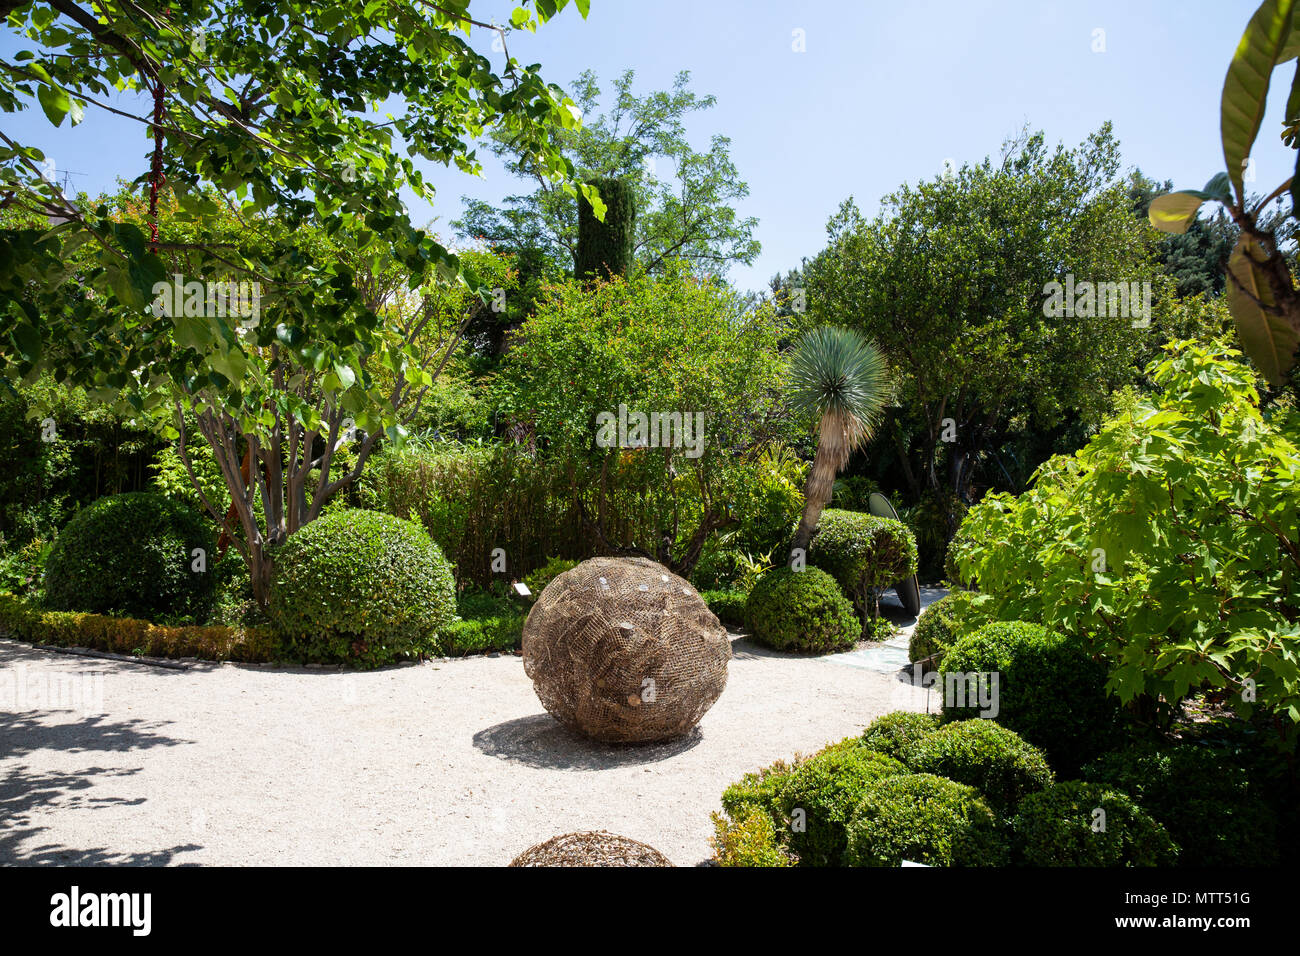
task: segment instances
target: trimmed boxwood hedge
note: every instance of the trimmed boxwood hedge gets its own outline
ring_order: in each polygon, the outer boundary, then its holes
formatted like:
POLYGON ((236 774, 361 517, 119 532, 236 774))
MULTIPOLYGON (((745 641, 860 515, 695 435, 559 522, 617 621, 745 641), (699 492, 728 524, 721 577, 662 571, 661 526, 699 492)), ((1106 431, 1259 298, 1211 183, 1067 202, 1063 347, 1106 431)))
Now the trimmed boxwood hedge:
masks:
POLYGON ((1083 777, 1090 782, 1111 786, 1128 794, 1167 831, 1180 848, 1180 864, 1190 866, 1264 866, 1278 863, 1278 824, 1275 812, 1256 793, 1258 786, 1246 769, 1204 747, 1183 743, 1168 747, 1138 747, 1103 755, 1083 768, 1083 777))
POLYGON ((918 741, 935 732, 941 724, 938 714, 933 714, 899 711, 886 714, 878 718, 863 731, 862 738, 864 747, 897 759, 902 759, 904 753, 918 741))
POLYGON ((862 619, 878 616, 878 597, 880 592, 917 571, 917 549, 914 535, 901 521, 841 509, 826 509, 822 513, 807 555, 808 564, 829 572, 852 599, 862 619))
POLYGON ((273 659, 274 642, 269 630, 253 627, 202 626, 164 626, 137 619, 71 612, 47 611, 32 607, 11 594, 0 594, 0 631, 11 637, 34 644, 84 648, 113 653, 168 658, 194 658, 213 661, 268 662, 273 659))
POLYGON ((975 787, 998 814, 1010 814, 1023 797, 1050 786, 1055 778, 1043 753, 1022 739, 1018 734, 989 720, 974 719, 950 723, 912 742, 903 752, 901 759, 913 771, 933 774, 975 787))
POLYGON ((209 523, 185 505, 157 493, 134 492, 100 498, 76 513, 56 539, 46 561, 43 602, 51 610, 117 615, 176 623, 205 623, 212 609, 216 594, 215 539, 209 523), (204 570, 193 571, 195 549, 202 549, 204 570))
POLYGON ((973 787, 925 773, 886 777, 869 787, 849 821, 843 863, 850 866, 898 867, 905 860, 933 866, 1005 866, 1009 856, 1005 835, 992 810, 973 787))
POLYGON ((827 573, 815 568, 799 570, 783 567, 766 572, 756 583, 747 600, 746 615, 750 636, 756 641, 779 650, 815 652, 837 651, 852 648, 862 634, 861 622, 835 580, 827 573))
POLYGON ((1081 643, 1038 625, 1021 622, 994 622, 960 639, 943 658, 935 688, 947 698, 950 684, 966 686, 966 706, 955 706, 960 701, 944 699, 943 720, 962 720, 980 716, 978 706, 969 706, 971 682, 959 675, 998 673, 997 721, 1045 751, 1051 764, 1060 774, 1076 775, 1083 763, 1113 746, 1120 728, 1117 702, 1105 693, 1106 668, 1091 657, 1081 643))
POLYGON ((846 823, 870 785, 883 777, 908 773, 907 769, 901 762, 863 747, 859 739, 854 738, 826 748, 798 766, 777 788, 775 798, 776 818, 787 831, 789 846, 798 858, 800 866, 839 866, 847 842, 846 823))
POLYGON ((1012 823, 1018 860, 1029 866, 1153 866, 1172 865, 1178 858, 1178 848, 1163 827, 1137 805, 1128 795, 1113 787, 1079 781, 1066 781, 1024 798, 1012 823), (1098 809, 1104 811, 1104 829, 1099 828, 1098 809))
POLYGON ((973 592, 959 590, 950 593, 923 610, 917 621, 909 642, 909 660, 913 662, 919 661, 940 653, 946 653, 961 635, 958 629, 960 624, 967 615, 970 603, 975 596, 973 592))
POLYGON ((436 635, 456 617, 455 585, 451 565, 421 526, 384 513, 345 508, 319 518, 295 533, 277 552, 268 615, 279 639, 281 655, 288 659, 372 667, 387 663, 402 655, 437 652, 436 635))

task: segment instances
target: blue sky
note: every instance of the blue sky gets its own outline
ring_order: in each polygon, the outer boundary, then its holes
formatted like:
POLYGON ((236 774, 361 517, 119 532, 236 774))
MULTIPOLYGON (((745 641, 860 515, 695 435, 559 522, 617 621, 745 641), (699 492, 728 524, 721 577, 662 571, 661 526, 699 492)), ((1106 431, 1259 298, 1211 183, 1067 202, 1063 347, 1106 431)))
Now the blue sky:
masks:
MULTIPOLYGON (((510 51, 523 62, 540 62, 549 80, 565 85, 587 67, 607 81, 628 67, 637 71, 637 92, 668 88, 678 70, 691 70, 695 91, 717 95, 717 107, 696 116, 687 128, 700 149, 718 131, 732 137, 732 156, 751 193, 739 212, 757 217, 763 252, 753 267, 735 266, 730 277, 742 289, 763 288, 769 277, 816 253, 824 244, 826 219, 850 193, 868 213, 898 184, 938 175, 946 160, 978 162, 1026 122, 1055 142, 1077 143, 1106 120, 1113 122, 1126 164, 1182 187, 1199 187, 1223 166, 1218 130, 1218 106, 1224 71, 1258 0, 1062 0, 1055 2, 956 0, 801 0, 593 0, 586 22, 571 7, 535 35, 513 33, 510 51), (795 30, 803 30, 805 53, 792 50, 795 30), (1104 31, 1104 52, 1094 52, 1098 30, 1104 31)), ((52 130, 38 109, 1 119, 8 134, 49 152, 77 190, 98 191, 146 169, 148 144, 140 126, 95 114, 74 130, 52 130)), ((437 216, 441 228, 459 215, 463 194, 494 200, 521 188, 489 156, 484 180, 453 171, 430 171, 439 195, 434 209, 411 209, 419 222, 437 216)), ((1256 148, 1256 191, 1267 192, 1286 179, 1295 155, 1277 140, 1291 66, 1275 75, 1271 106, 1256 148)), ((475 3, 476 15, 507 19, 511 2, 475 3)), ((14 43, 5 37, 0 51, 11 52, 14 43)))

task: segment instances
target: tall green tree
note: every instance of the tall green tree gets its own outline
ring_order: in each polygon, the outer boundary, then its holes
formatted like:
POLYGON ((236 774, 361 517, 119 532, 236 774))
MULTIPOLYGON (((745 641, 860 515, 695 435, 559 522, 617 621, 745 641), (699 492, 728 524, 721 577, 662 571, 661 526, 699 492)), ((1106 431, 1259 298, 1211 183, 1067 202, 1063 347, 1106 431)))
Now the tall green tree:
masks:
MULTIPOLYGON (((380 437, 401 442, 410 407, 429 388, 466 324, 438 331, 442 350, 426 343, 436 311, 427 302, 441 282, 461 283, 478 292, 482 284, 461 259, 412 223, 400 191, 432 199, 415 157, 477 172, 471 138, 489 130, 510 137, 542 177, 576 196, 572 165, 550 142, 552 131, 580 121, 575 104, 510 55, 505 32, 471 16, 467 0, 372 3, 194 0, 184 3, 102 0, 92 8, 56 0, 10 5, 5 29, 17 50, 0 62, 0 111, 41 109, 55 127, 99 108, 152 134, 135 206, 101 203, 92 209, 63 197, 42 167, 43 154, 0 131, 0 194, 5 202, 60 225, 0 229, 0 376, 28 381, 46 372, 152 422, 174 440, 184 460, 193 441, 211 446, 237 511, 236 540, 249 565, 256 597, 266 602, 276 548, 357 478, 380 437), (496 64, 467 42, 474 29, 496 31, 505 51, 496 64), (339 475, 331 464, 343 441, 358 443, 352 466, 339 475), (396 96, 404 100, 402 115, 376 119, 373 111, 396 96), (240 307, 232 309, 213 286, 240 283, 240 307), (174 207, 160 205, 165 191, 175 194, 174 207), (116 88, 139 96, 113 99, 116 88)), ((566 5, 566 0, 522 0, 510 16, 512 28, 534 30, 566 5)), ((216 502, 206 502, 217 521, 226 520, 216 502)))
POLYGON ((1075 149, 1048 149, 1040 132, 1009 142, 1000 161, 988 159, 945 176, 903 187, 886 197, 880 215, 868 221, 850 198, 827 224, 831 243, 805 269, 810 320, 845 323, 875 342, 900 378, 897 401, 905 415, 896 417, 901 476, 915 501, 925 494, 968 496, 977 455, 1001 441, 1010 429, 1047 430, 1069 417, 1100 422, 1114 389, 1135 377, 1133 358, 1146 329, 1141 291, 1125 309, 1096 284, 1151 281, 1148 229, 1132 215, 1125 182, 1119 175, 1119 151, 1108 124, 1075 149), (1067 315, 1052 314, 1053 282, 1080 293, 1067 315))
MULTIPOLYGON (((761 249, 753 235, 758 220, 740 217, 735 207, 749 192, 731 159, 729 137, 714 134, 706 151, 695 150, 686 135, 685 120, 714 106, 716 98, 691 91, 689 72, 679 73, 671 89, 638 96, 633 89, 635 74, 628 70, 615 81, 609 108, 601 113, 602 92, 595 74, 588 70, 579 75, 572 94, 584 119, 582 126, 556 132, 558 147, 584 180, 615 177, 632 183, 637 216, 633 253, 638 268, 653 274, 663 273, 673 259, 686 262, 697 275, 723 275, 733 262, 752 263, 761 249)), ((530 155, 521 153, 509 133, 492 137, 491 148, 515 175, 529 183, 533 191, 509 196, 500 207, 466 196, 466 213, 454 224, 463 235, 488 241, 502 251, 513 253, 539 249, 558 270, 573 271, 577 255, 579 210, 575 195, 556 189, 530 155)))

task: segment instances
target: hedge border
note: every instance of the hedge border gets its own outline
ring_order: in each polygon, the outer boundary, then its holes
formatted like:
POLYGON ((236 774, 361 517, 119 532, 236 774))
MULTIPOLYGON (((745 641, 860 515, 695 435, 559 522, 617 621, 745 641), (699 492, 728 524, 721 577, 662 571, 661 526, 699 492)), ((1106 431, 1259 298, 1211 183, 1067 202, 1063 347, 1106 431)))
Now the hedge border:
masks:
POLYGON ((139 655, 170 659, 191 658, 210 661, 229 661, 243 663, 272 663, 272 637, 268 628, 234 628, 222 625, 169 627, 133 618, 120 618, 90 613, 49 611, 32 608, 11 593, 0 593, 0 628, 6 635, 30 644, 85 648, 132 656, 139 655))

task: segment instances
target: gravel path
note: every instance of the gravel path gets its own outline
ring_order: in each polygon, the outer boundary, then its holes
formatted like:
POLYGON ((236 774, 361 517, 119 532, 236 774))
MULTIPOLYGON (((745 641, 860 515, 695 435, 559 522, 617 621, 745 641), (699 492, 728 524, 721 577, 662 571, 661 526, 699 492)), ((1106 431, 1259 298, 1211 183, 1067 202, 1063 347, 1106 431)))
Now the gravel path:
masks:
POLYGON ((736 637, 727 688, 693 734, 679 742, 632 749, 594 745, 565 731, 542 711, 518 656, 482 657, 428 662, 367 673, 195 663, 182 670, 64 655, 0 639, 0 864, 502 865, 536 842, 569 830, 604 829, 648 843, 679 865, 694 865, 709 858, 710 819, 722 789, 744 772, 856 733, 878 715, 895 709, 926 710, 926 693, 897 672, 889 647, 813 659, 778 655, 736 637))

